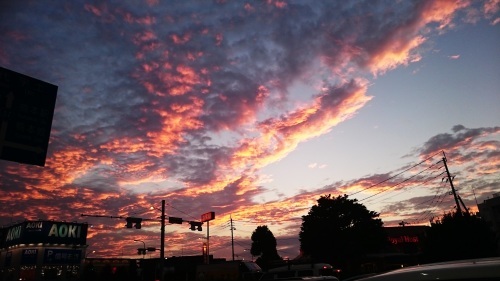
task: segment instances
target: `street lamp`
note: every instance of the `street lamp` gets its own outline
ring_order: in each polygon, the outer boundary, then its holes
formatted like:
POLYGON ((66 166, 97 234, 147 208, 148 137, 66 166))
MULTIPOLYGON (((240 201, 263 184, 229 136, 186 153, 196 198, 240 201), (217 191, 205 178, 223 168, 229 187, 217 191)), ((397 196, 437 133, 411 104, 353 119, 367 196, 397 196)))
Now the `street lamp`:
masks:
POLYGON ((254 257, 252 253, 251 254, 251 249, 244 249, 245 253, 246 251, 250 252, 251 258, 252 256, 251 260, 252 262, 254 257))
POLYGON ((86 260, 88 256, 90 254, 92 254, 96 252, 94 249, 93 251, 86 253, 85 258, 86 260))
POLYGON ((143 260, 145 255, 146 249, 145 242, 141 240, 134 239, 134 242, 142 242, 143 244, 143 251, 142 249, 143 256, 143 260))

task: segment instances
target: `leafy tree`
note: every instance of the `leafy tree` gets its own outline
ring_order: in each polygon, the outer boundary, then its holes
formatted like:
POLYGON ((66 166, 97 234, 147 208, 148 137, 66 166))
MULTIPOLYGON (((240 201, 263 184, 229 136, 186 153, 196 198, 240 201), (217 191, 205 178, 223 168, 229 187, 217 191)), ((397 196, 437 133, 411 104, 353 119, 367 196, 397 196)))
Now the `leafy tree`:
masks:
POLYGON ((266 225, 258 226, 252 234, 251 238, 252 242, 251 251, 252 256, 259 256, 256 262, 263 270, 267 270, 271 262, 281 261, 282 259, 278 254, 276 249, 277 243, 275 238, 273 234, 266 225))
POLYGON ((340 196, 333 198, 329 195, 319 197, 316 204, 311 208, 308 214, 302 217, 303 220, 299 237, 301 245, 301 250, 304 256, 309 256, 314 262, 326 262, 331 264, 336 267, 340 267, 346 272, 351 272, 356 270, 361 263, 363 258, 369 253, 375 253, 384 248, 388 242, 386 233, 383 228, 383 224, 378 213, 369 210, 355 199, 349 199, 347 195, 340 196))
POLYGON ((476 258, 496 256, 496 249, 497 247, 495 235, 488 223, 476 215, 468 213, 459 214, 450 212, 445 214, 440 220, 431 222, 431 227, 427 233, 427 237, 424 241, 423 251, 427 261, 431 262, 476 258))

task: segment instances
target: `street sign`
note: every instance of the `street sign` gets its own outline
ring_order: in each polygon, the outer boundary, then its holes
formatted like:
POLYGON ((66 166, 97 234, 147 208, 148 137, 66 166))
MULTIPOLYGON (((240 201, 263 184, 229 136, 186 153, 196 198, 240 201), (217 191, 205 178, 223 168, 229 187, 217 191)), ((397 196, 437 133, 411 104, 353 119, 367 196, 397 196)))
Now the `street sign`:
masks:
POLYGON ((41 166, 45 166, 46 157, 55 105, 58 86, 0 67, 0 159, 22 163, 41 166))
POLYGON ((201 222, 204 222, 209 221, 215 219, 215 212, 208 212, 201 215, 201 222))

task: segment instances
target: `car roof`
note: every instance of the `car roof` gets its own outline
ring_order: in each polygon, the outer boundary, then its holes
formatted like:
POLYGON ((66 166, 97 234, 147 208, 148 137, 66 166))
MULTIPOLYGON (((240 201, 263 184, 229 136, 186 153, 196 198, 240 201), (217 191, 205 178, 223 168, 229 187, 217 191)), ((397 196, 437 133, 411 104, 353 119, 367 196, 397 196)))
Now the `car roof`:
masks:
POLYGON ((267 270, 270 272, 277 272, 295 270, 310 269, 315 268, 319 269, 323 268, 332 269, 334 268, 329 264, 325 263, 307 263, 303 264, 292 264, 285 266, 274 268, 267 270))
POLYGON ((425 264, 403 268, 365 278, 359 279, 361 281, 380 281, 403 280, 409 281, 418 280, 468 280, 480 278, 484 278, 486 281, 489 278, 500 278, 500 257, 494 257, 496 258, 475 259, 454 261, 437 263, 425 264))

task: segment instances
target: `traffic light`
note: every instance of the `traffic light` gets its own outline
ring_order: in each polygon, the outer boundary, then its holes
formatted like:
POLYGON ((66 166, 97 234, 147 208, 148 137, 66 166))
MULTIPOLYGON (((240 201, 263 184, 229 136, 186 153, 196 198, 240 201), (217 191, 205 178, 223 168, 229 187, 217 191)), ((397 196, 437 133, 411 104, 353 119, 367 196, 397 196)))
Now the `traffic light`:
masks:
POLYGON ((183 220, 182 218, 173 217, 169 217, 168 220, 169 223, 174 224, 182 224, 183 220))
POLYGON ((200 222, 196 222, 192 221, 190 222, 189 222, 191 226, 190 227, 190 228, 193 232, 195 230, 202 231, 202 223, 200 222))
POLYGON ((145 255, 146 253, 146 249, 144 248, 139 248, 137 249, 138 251, 138 255, 145 255))
POLYGON ((126 228, 132 228, 133 226, 137 229, 141 229, 141 226, 142 218, 128 217, 126 219, 127 225, 126 223, 126 228))

